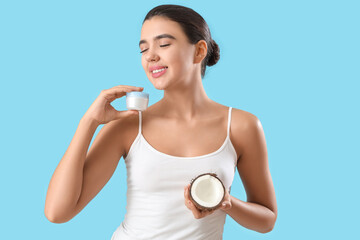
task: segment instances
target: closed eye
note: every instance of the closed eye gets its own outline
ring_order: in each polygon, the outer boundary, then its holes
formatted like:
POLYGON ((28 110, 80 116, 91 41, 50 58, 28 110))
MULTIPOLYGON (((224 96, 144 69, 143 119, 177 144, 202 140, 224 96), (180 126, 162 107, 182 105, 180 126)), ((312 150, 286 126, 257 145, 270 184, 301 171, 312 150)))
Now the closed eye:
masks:
MULTIPOLYGON (((167 44, 163 45, 160 45, 160 47, 165 47, 170 45, 171 44, 167 44)), ((141 53, 142 53, 148 50, 149 49, 146 49, 140 52, 141 53)))
POLYGON ((165 47, 170 45, 171 44, 167 44, 163 45, 160 45, 160 47, 165 47))

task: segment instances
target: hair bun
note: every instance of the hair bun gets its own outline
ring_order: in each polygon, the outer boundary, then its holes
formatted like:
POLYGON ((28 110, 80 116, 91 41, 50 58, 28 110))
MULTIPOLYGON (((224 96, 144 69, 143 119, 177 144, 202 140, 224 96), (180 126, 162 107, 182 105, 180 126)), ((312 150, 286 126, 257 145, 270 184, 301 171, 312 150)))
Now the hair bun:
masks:
POLYGON ((211 48, 209 53, 209 57, 206 65, 208 66, 212 66, 216 64, 220 58, 220 50, 218 45, 212 38, 210 42, 211 48))

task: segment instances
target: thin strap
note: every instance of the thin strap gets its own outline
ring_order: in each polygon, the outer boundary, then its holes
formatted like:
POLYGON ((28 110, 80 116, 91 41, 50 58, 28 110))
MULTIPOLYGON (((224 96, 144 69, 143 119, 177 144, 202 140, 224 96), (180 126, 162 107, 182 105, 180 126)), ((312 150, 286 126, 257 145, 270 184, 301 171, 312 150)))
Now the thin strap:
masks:
POLYGON ((138 135, 141 134, 142 126, 142 111, 138 110, 139 114, 139 130, 138 135))
POLYGON ((228 121, 227 132, 227 136, 229 136, 230 130, 231 117, 232 107, 229 107, 228 116, 228 121))

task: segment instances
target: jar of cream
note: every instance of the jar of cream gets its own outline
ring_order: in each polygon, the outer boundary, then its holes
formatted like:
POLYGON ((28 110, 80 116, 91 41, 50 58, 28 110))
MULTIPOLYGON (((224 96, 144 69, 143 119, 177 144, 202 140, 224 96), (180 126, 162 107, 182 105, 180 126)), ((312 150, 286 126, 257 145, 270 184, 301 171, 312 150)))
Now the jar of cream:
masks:
POLYGON ((147 108, 149 100, 149 94, 144 92, 134 91, 130 92, 127 92, 126 95, 126 101, 127 109, 130 110, 138 110, 143 111, 147 108))

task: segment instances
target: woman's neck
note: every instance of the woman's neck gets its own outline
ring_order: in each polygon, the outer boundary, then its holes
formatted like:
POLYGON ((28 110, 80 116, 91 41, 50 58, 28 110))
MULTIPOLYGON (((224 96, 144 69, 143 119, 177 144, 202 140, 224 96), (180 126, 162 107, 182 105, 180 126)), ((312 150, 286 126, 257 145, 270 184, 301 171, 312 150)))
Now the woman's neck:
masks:
POLYGON ((207 95, 200 78, 200 80, 193 82, 192 86, 179 87, 175 89, 168 90, 164 90, 164 97, 158 102, 160 108, 166 111, 166 115, 172 118, 182 119, 186 121, 190 121, 198 116, 202 114, 211 106, 213 106, 213 102, 207 95))

